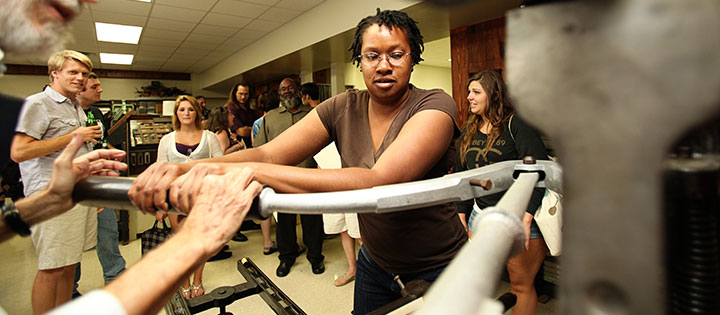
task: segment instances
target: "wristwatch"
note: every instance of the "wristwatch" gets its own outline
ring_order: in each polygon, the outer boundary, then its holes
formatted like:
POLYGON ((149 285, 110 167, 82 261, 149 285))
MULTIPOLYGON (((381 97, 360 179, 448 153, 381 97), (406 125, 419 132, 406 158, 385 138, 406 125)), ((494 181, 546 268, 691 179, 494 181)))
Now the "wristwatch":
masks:
POLYGON ((13 203, 5 203, 2 207, 2 215, 6 225, 12 230, 19 235, 25 237, 30 235, 31 233, 30 229, 27 223, 22 220, 18 211, 13 203))

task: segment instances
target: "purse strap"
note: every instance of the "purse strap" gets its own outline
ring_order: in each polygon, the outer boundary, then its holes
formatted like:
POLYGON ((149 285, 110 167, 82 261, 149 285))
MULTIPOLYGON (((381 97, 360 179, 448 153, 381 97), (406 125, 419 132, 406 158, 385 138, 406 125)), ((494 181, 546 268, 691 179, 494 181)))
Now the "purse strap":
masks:
MULTIPOLYGON (((162 220, 162 225, 163 225, 162 229, 165 230, 169 229, 169 228, 167 224, 165 219, 162 220)), ((158 229, 158 222, 160 222, 160 221, 156 219, 153 225, 153 228, 158 229)))

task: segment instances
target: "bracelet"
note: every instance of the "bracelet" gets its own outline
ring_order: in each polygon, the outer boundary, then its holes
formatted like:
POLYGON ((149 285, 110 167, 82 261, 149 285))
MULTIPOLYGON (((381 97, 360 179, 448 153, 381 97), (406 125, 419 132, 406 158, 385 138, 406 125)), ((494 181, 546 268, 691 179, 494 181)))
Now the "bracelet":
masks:
POLYGON ((2 207, 2 214, 6 225, 12 230, 19 235, 25 237, 30 235, 31 233, 30 229, 27 223, 22 220, 19 213, 14 204, 10 203, 5 203, 2 207))

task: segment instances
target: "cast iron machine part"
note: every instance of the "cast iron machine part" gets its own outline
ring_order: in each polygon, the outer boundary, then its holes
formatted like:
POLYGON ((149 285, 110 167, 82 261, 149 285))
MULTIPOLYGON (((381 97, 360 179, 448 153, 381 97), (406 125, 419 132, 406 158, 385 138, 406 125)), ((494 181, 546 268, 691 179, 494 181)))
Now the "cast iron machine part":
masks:
POLYGON ((220 315, 233 315, 225 310, 227 306, 240 299, 257 294, 261 297, 266 304, 277 314, 282 315, 306 315, 306 313, 295 303, 278 287, 269 279, 251 259, 246 257, 238 260, 237 265, 238 270, 246 280, 246 282, 232 286, 224 286, 216 288, 207 294, 186 300, 178 293, 174 295, 165 307, 166 314, 171 315, 184 315, 195 314, 216 307, 220 310, 220 315))
POLYGON ((667 276, 664 254, 663 186, 664 160, 675 141, 692 128, 716 116, 720 110, 720 37, 716 35, 720 29, 720 2, 716 0, 615 0, 607 1, 579 0, 544 4, 508 11, 507 16, 505 73, 517 112, 551 139, 554 150, 563 163, 565 192, 564 197, 562 277, 559 288, 559 314, 668 314, 667 276))

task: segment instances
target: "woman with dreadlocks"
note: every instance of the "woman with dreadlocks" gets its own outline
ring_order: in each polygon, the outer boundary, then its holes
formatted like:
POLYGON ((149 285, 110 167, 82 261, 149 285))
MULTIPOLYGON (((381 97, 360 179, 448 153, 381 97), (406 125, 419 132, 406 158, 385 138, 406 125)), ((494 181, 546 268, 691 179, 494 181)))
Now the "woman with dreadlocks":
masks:
MULTIPOLYGON (((166 196, 169 189, 169 202, 182 212, 190 208, 205 175, 211 173, 224 173, 230 168, 248 166, 253 168, 256 180, 284 193, 301 193, 351 190, 439 177, 448 173, 454 163, 455 153, 453 138, 460 134, 457 126, 457 108, 452 98, 441 90, 425 90, 412 86, 409 82, 413 66, 422 60, 423 40, 415 21, 402 11, 378 11, 376 15, 364 18, 358 25, 352 46, 353 62, 360 67, 367 90, 351 90, 326 100, 280 135, 261 146, 193 164, 156 163, 138 177, 129 193, 134 204, 145 211, 153 212, 155 208, 167 209, 166 196), (334 140, 342 161, 342 169, 308 169, 293 166, 317 153, 334 140)), ((405 283, 418 279, 433 282, 465 243, 467 236, 453 204, 449 203, 414 210, 379 214, 358 214, 359 225, 363 243, 358 256, 354 300, 354 314, 365 314, 401 297, 400 289, 394 279, 396 275, 405 283)))
MULTIPOLYGON (((537 159, 547 160, 548 156, 540 135, 519 117, 515 115, 502 77, 495 70, 485 70, 470 76, 468 86, 469 118, 464 125, 457 145, 459 149, 455 172, 482 167, 496 162, 521 159, 526 156, 533 156, 537 159)), ((537 225, 533 220, 533 215, 542 201, 544 189, 536 188, 532 195, 526 212, 522 221, 526 232, 525 251, 509 259, 507 264, 511 285, 510 291, 517 296, 517 303, 512 310, 512 314, 535 314, 537 306, 537 297, 534 286, 534 279, 547 252, 547 248, 537 225)), ((457 203, 459 214, 463 222, 472 223, 477 211, 473 209, 473 199, 457 203)), ((479 209, 494 206, 500 199, 504 192, 474 199, 479 209)))

